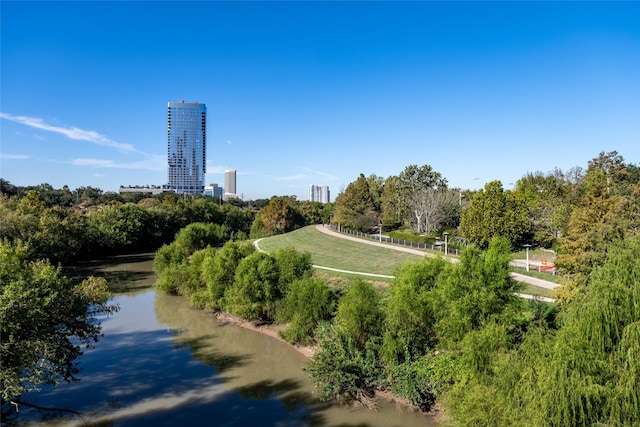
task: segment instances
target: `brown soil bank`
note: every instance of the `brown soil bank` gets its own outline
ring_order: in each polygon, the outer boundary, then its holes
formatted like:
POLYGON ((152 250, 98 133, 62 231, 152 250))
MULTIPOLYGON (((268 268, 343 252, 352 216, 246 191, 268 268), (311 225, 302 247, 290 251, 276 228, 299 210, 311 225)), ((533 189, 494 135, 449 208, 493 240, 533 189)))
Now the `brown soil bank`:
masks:
MULTIPOLYGON (((224 312, 217 312, 213 315, 221 325, 233 325, 238 326, 264 334, 282 342, 292 347, 307 358, 311 358, 314 354, 316 348, 312 346, 304 346, 290 343, 281 338, 278 333, 282 330, 286 328, 286 325, 277 325, 245 320, 224 312)), ((375 394, 377 398, 383 399, 394 402, 406 408, 419 412, 421 411, 407 399, 396 396, 389 392, 384 390, 376 390, 375 394)), ((428 414, 438 419, 444 419, 445 416, 442 410, 438 408, 434 408, 428 414)))

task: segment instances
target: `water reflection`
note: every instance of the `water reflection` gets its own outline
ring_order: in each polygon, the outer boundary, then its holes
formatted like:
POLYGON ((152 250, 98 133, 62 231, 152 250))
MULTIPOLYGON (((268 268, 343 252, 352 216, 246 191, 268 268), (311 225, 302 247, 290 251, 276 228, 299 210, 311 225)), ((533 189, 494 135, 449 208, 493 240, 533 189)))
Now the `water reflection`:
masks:
POLYGON ((132 283, 122 283, 123 293, 114 300, 122 308, 116 315, 103 319, 104 339, 81 358, 81 381, 25 396, 25 400, 42 406, 67 408, 83 413, 81 417, 67 416, 53 420, 41 420, 42 415, 33 410, 21 409, 20 416, 14 424, 47 426, 61 425, 150 426, 164 425, 269 426, 417 426, 434 425, 430 418, 396 408, 394 404, 383 404, 378 411, 357 410, 321 404, 314 399, 312 387, 303 369, 307 360, 290 347, 267 336, 231 325, 221 326, 210 314, 189 307, 183 298, 141 289, 140 283, 153 282, 150 259, 142 256, 132 262, 131 258, 104 266, 92 266, 96 272, 104 274, 130 275, 132 283))

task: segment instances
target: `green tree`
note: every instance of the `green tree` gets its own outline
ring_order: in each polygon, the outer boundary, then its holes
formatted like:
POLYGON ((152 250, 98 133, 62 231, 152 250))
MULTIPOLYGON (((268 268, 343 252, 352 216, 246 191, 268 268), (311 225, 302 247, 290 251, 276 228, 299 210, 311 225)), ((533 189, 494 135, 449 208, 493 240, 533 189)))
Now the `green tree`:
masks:
POLYGON ((628 236, 637 235, 640 228, 640 216, 636 207, 640 205, 640 183, 630 184, 626 179, 628 174, 622 165, 615 161, 608 162, 600 158, 593 160, 583 180, 582 196, 572 210, 565 235, 560 240, 560 253, 557 263, 560 272, 571 280, 561 296, 563 300, 570 298, 576 288, 584 285, 588 276, 593 269, 603 263, 607 253, 607 248, 615 241, 628 236), (604 165, 596 167, 595 164, 604 165))
POLYGON ((440 258, 425 258, 423 261, 403 264, 400 268, 390 288, 385 307, 385 330, 382 355, 387 364, 396 364, 414 360, 428 352, 437 343, 434 328, 435 321, 430 302, 430 292, 447 265, 447 262, 440 258))
POLYGON ((398 176, 390 176, 385 181, 383 189, 381 208, 382 210, 382 219, 384 226, 392 229, 399 228, 408 217, 409 216, 408 209, 407 195, 405 191, 403 191, 402 183, 398 176))
POLYGON ((185 248, 186 254, 191 254, 198 250, 203 249, 208 246, 217 247, 226 241, 228 237, 225 225, 197 223, 192 223, 187 226, 178 232, 175 239, 175 242, 185 248))
POLYGON ((360 346, 344 329, 331 323, 320 324, 317 330, 318 344, 317 349, 305 370, 316 387, 317 394, 321 400, 331 400, 341 403, 355 403, 372 408, 374 404, 373 396, 375 388, 382 380, 383 372, 378 355, 379 337, 370 337, 364 346, 360 346))
POLYGON ((461 229, 464 236, 481 247, 487 247, 491 239, 495 237, 505 237, 513 247, 517 247, 522 242, 522 238, 528 234, 530 225, 528 220, 526 207, 510 190, 504 191, 500 181, 493 181, 486 184, 484 188, 476 192, 467 208, 463 210, 461 218, 461 229))
POLYGON ((267 206, 262 209, 259 214, 262 224, 262 230, 263 236, 268 236, 285 233, 293 230, 299 228, 304 225, 304 220, 297 207, 294 198, 284 197, 273 197, 267 206))
POLYGON ((457 425, 500 425, 561 426, 594 425, 635 426, 640 420, 640 314, 636 302, 640 297, 640 238, 634 237, 612 244, 603 265, 595 269, 588 277, 588 285, 580 289, 575 298, 565 305, 559 331, 549 331, 544 326, 530 328, 518 350, 507 353, 495 353, 491 363, 494 367, 490 375, 475 376, 453 388, 453 393, 447 400, 447 409, 457 425), (493 399, 485 399, 490 392, 493 399))
POLYGON ((513 315, 520 310, 521 300, 514 294, 523 286, 511 278, 509 262, 511 255, 509 242, 505 239, 493 238, 485 252, 473 247, 462 250, 459 264, 447 266, 431 295, 432 308, 434 313, 436 334, 441 348, 454 349, 467 333, 480 327, 488 321, 510 322, 513 315))
POLYGON ((323 213, 324 215, 324 205, 319 202, 305 201, 299 204, 299 209, 300 213, 304 219, 304 224, 308 225, 315 224, 319 224, 323 223, 328 222, 328 216, 326 222, 323 213))
POLYGON ((188 280, 188 274, 187 270, 188 262, 188 255, 185 247, 174 241, 168 245, 164 245, 156 252, 153 266, 157 276, 156 283, 156 287, 162 291, 175 294, 179 294, 181 285, 188 280))
POLYGON ((137 204, 128 203, 120 205, 108 205, 102 206, 99 210, 87 213, 87 217, 89 229, 88 233, 91 237, 95 245, 108 252, 112 252, 121 250, 125 248, 133 249, 146 247, 148 240, 149 233, 147 228, 152 221, 152 217, 148 210, 137 204))
POLYGON ((368 181, 364 174, 360 174, 356 181, 349 184, 343 193, 338 196, 335 201, 335 213, 332 222, 338 224, 344 228, 349 228, 362 231, 367 231, 378 225, 380 220, 380 213, 376 208, 376 202, 368 181))
POLYGON ((1 396, 3 401, 18 400, 23 393, 37 389, 42 385, 74 380, 78 371, 76 360, 83 352, 83 348, 90 347, 100 337, 100 324, 95 320, 98 313, 111 313, 118 308, 108 304, 109 293, 104 279, 91 278, 76 286, 48 261, 29 261, 27 248, 20 243, 11 244, 5 240, 0 243, 0 359, 2 363, 0 367, 1 396))
POLYGON ((561 171, 557 169, 550 173, 545 175, 540 172, 526 174, 517 183, 514 191, 515 197, 526 206, 530 223, 529 239, 533 244, 545 247, 551 247, 566 230, 571 208, 571 201, 572 185, 561 171))
POLYGON ((274 254, 275 259, 278 267, 279 275, 278 285, 282 295, 286 294, 292 282, 299 279, 311 277, 313 270, 311 255, 309 252, 299 252, 292 246, 278 249, 274 254))
POLYGON ((352 283, 348 290, 342 297, 339 302, 335 320, 336 325, 344 331, 347 336, 352 339, 362 350, 370 337, 381 335, 381 328, 384 315, 381 305, 381 297, 378 291, 368 282, 356 278, 352 283))

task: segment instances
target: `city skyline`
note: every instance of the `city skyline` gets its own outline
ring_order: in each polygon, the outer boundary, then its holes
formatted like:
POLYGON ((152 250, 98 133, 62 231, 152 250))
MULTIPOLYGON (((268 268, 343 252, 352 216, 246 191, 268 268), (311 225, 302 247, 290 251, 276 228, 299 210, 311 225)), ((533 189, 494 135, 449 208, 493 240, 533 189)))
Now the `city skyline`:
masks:
POLYGON ((224 182, 224 170, 235 170, 245 200, 289 194, 306 201, 310 182, 324 182, 338 193, 361 174, 385 177, 399 174, 408 164, 429 165, 447 179, 449 186, 475 190, 496 179, 508 188, 526 173, 583 167, 601 152, 618 151, 630 164, 640 162, 640 2, 37 2, 0 2, 1 75, 0 98, 0 177, 20 186, 48 183, 57 188, 89 186, 117 192, 120 185, 162 185, 167 181, 166 102, 172 100, 198 101, 207 105, 208 129, 205 183, 224 182), (175 22, 189 22, 188 28, 176 28, 175 22))

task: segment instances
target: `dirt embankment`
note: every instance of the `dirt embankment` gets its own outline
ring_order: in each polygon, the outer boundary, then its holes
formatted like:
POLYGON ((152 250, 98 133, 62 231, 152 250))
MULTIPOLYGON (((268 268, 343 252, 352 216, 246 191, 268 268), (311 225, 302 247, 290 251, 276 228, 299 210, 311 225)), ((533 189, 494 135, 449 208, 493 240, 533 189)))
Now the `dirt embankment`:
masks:
POLYGON ((303 346, 289 343, 280 337, 278 333, 286 328, 286 325, 278 325, 245 320, 227 313, 217 312, 214 315, 220 324, 223 325, 230 324, 253 330, 266 335, 283 342, 289 345, 308 358, 312 357, 315 351, 315 348, 311 346, 303 346))

